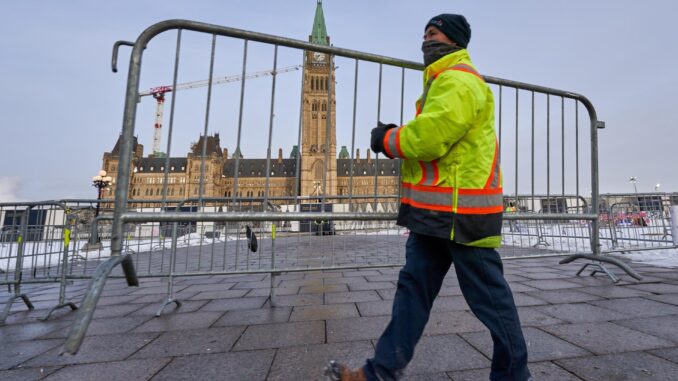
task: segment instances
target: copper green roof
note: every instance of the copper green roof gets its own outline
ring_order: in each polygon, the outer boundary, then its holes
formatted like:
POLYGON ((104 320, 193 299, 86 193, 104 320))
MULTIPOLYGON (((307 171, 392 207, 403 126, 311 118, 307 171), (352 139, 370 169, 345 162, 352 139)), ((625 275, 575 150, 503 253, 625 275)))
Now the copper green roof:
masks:
POLYGON ((323 11, 322 6, 322 0, 318 0, 317 5, 311 38, 310 42, 317 44, 325 45, 329 45, 329 40, 327 34, 323 11))

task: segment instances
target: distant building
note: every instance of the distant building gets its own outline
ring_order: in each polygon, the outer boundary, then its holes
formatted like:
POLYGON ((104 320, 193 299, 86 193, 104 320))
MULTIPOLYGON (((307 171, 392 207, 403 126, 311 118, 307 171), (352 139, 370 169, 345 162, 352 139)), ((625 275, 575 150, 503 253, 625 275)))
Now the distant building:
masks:
MULTIPOLYGON (((327 55, 317 52, 308 52, 304 63, 302 131, 301 151, 297 146, 291 147, 289 156, 283 159, 283 149, 279 147, 277 158, 271 158, 269 178, 269 198, 297 196, 313 199, 317 196, 335 196, 348 195, 350 184, 354 195, 373 195, 375 190, 375 173, 378 173, 377 193, 381 195, 396 195, 398 191, 399 160, 379 160, 378 167, 369 150, 365 158, 360 158, 359 149, 352 160, 344 145, 337 156, 336 129, 336 109, 334 63, 327 55), (297 157, 300 153, 299 184, 295 182, 297 174, 297 157), (349 184, 351 167, 353 172, 353 182, 349 184), (326 151, 330 160, 325 166, 326 151)), ((228 150, 222 148, 219 133, 206 136, 200 136, 185 157, 170 157, 169 162, 169 174, 167 186, 167 200, 177 200, 198 197, 201 192, 201 174, 204 170, 202 197, 233 197, 233 191, 236 197, 264 197, 266 187, 266 158, 248 158, 238 151, 229 156, 228 150), (203 144, 207 146, 204 169, 201 169, 203 144), (237 176, 237 187, 233 186, 237 176)), ((135 139, 129 195, 130 200, 156 200, 162 197, 166 159, 157 155, 143 156, 143 147, 135 139)), ((329 45, 330 39, 327 35, 322 5, 319 0, 309 41, 318 44, 329 45)), ((119 160, 120 138, 111 152, 103 153, 103 168, 115 179, 119 160)), ((372 199, 356 199, 354 203, 375 201, 372 199)), ((103 196, 112 198, 115 187, 103 196)))

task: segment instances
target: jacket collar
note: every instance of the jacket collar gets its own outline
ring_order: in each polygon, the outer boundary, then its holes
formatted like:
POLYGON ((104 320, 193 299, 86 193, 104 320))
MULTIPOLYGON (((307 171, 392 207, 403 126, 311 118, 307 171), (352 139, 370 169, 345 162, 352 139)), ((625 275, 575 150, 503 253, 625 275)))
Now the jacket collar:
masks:
POLYGON ((449 54, 445 56, 434 62, 425 68, 424 73, 424 83, 428 82, 428 79, 444 70, 461 62, 469 64, 471 63, 470 58, 466 49, 462 49, 460 50, 449 54))

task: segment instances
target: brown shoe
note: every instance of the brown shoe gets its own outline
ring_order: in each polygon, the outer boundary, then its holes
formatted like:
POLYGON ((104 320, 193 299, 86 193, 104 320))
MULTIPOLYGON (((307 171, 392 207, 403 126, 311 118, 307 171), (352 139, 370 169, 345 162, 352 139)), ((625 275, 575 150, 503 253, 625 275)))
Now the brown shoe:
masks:
POLYGON ((330 361, 324 372, 325 376, 331 381, 368 381, 362 368, 359 368, 355 370, 351 370, 347 367, 334 361, 330 361))

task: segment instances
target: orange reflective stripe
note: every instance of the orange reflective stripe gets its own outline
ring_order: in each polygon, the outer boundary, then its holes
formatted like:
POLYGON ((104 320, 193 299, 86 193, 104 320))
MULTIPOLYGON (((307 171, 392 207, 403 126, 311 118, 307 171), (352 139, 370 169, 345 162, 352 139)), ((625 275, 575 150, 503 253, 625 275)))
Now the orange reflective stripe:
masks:
POLYGON ((503 213, 503 206, 499 205, 500 206, 480 207, 457 207, 457 214, 484 214, 503 213))
POLYGON ((388 156, 393 158, 394 157, 389 146, 389 138, 393 131, 393 128, 387 130, 383 141, 382 144, 384 148, 385 152, 388 156))
POLYGON ((452 206, 446 206, 430 204, 419 202, 414 201, 408 198, 401 198, 401 203, 410 205, 418 208, 438 211, 447 212, 453 212, 452 206))

